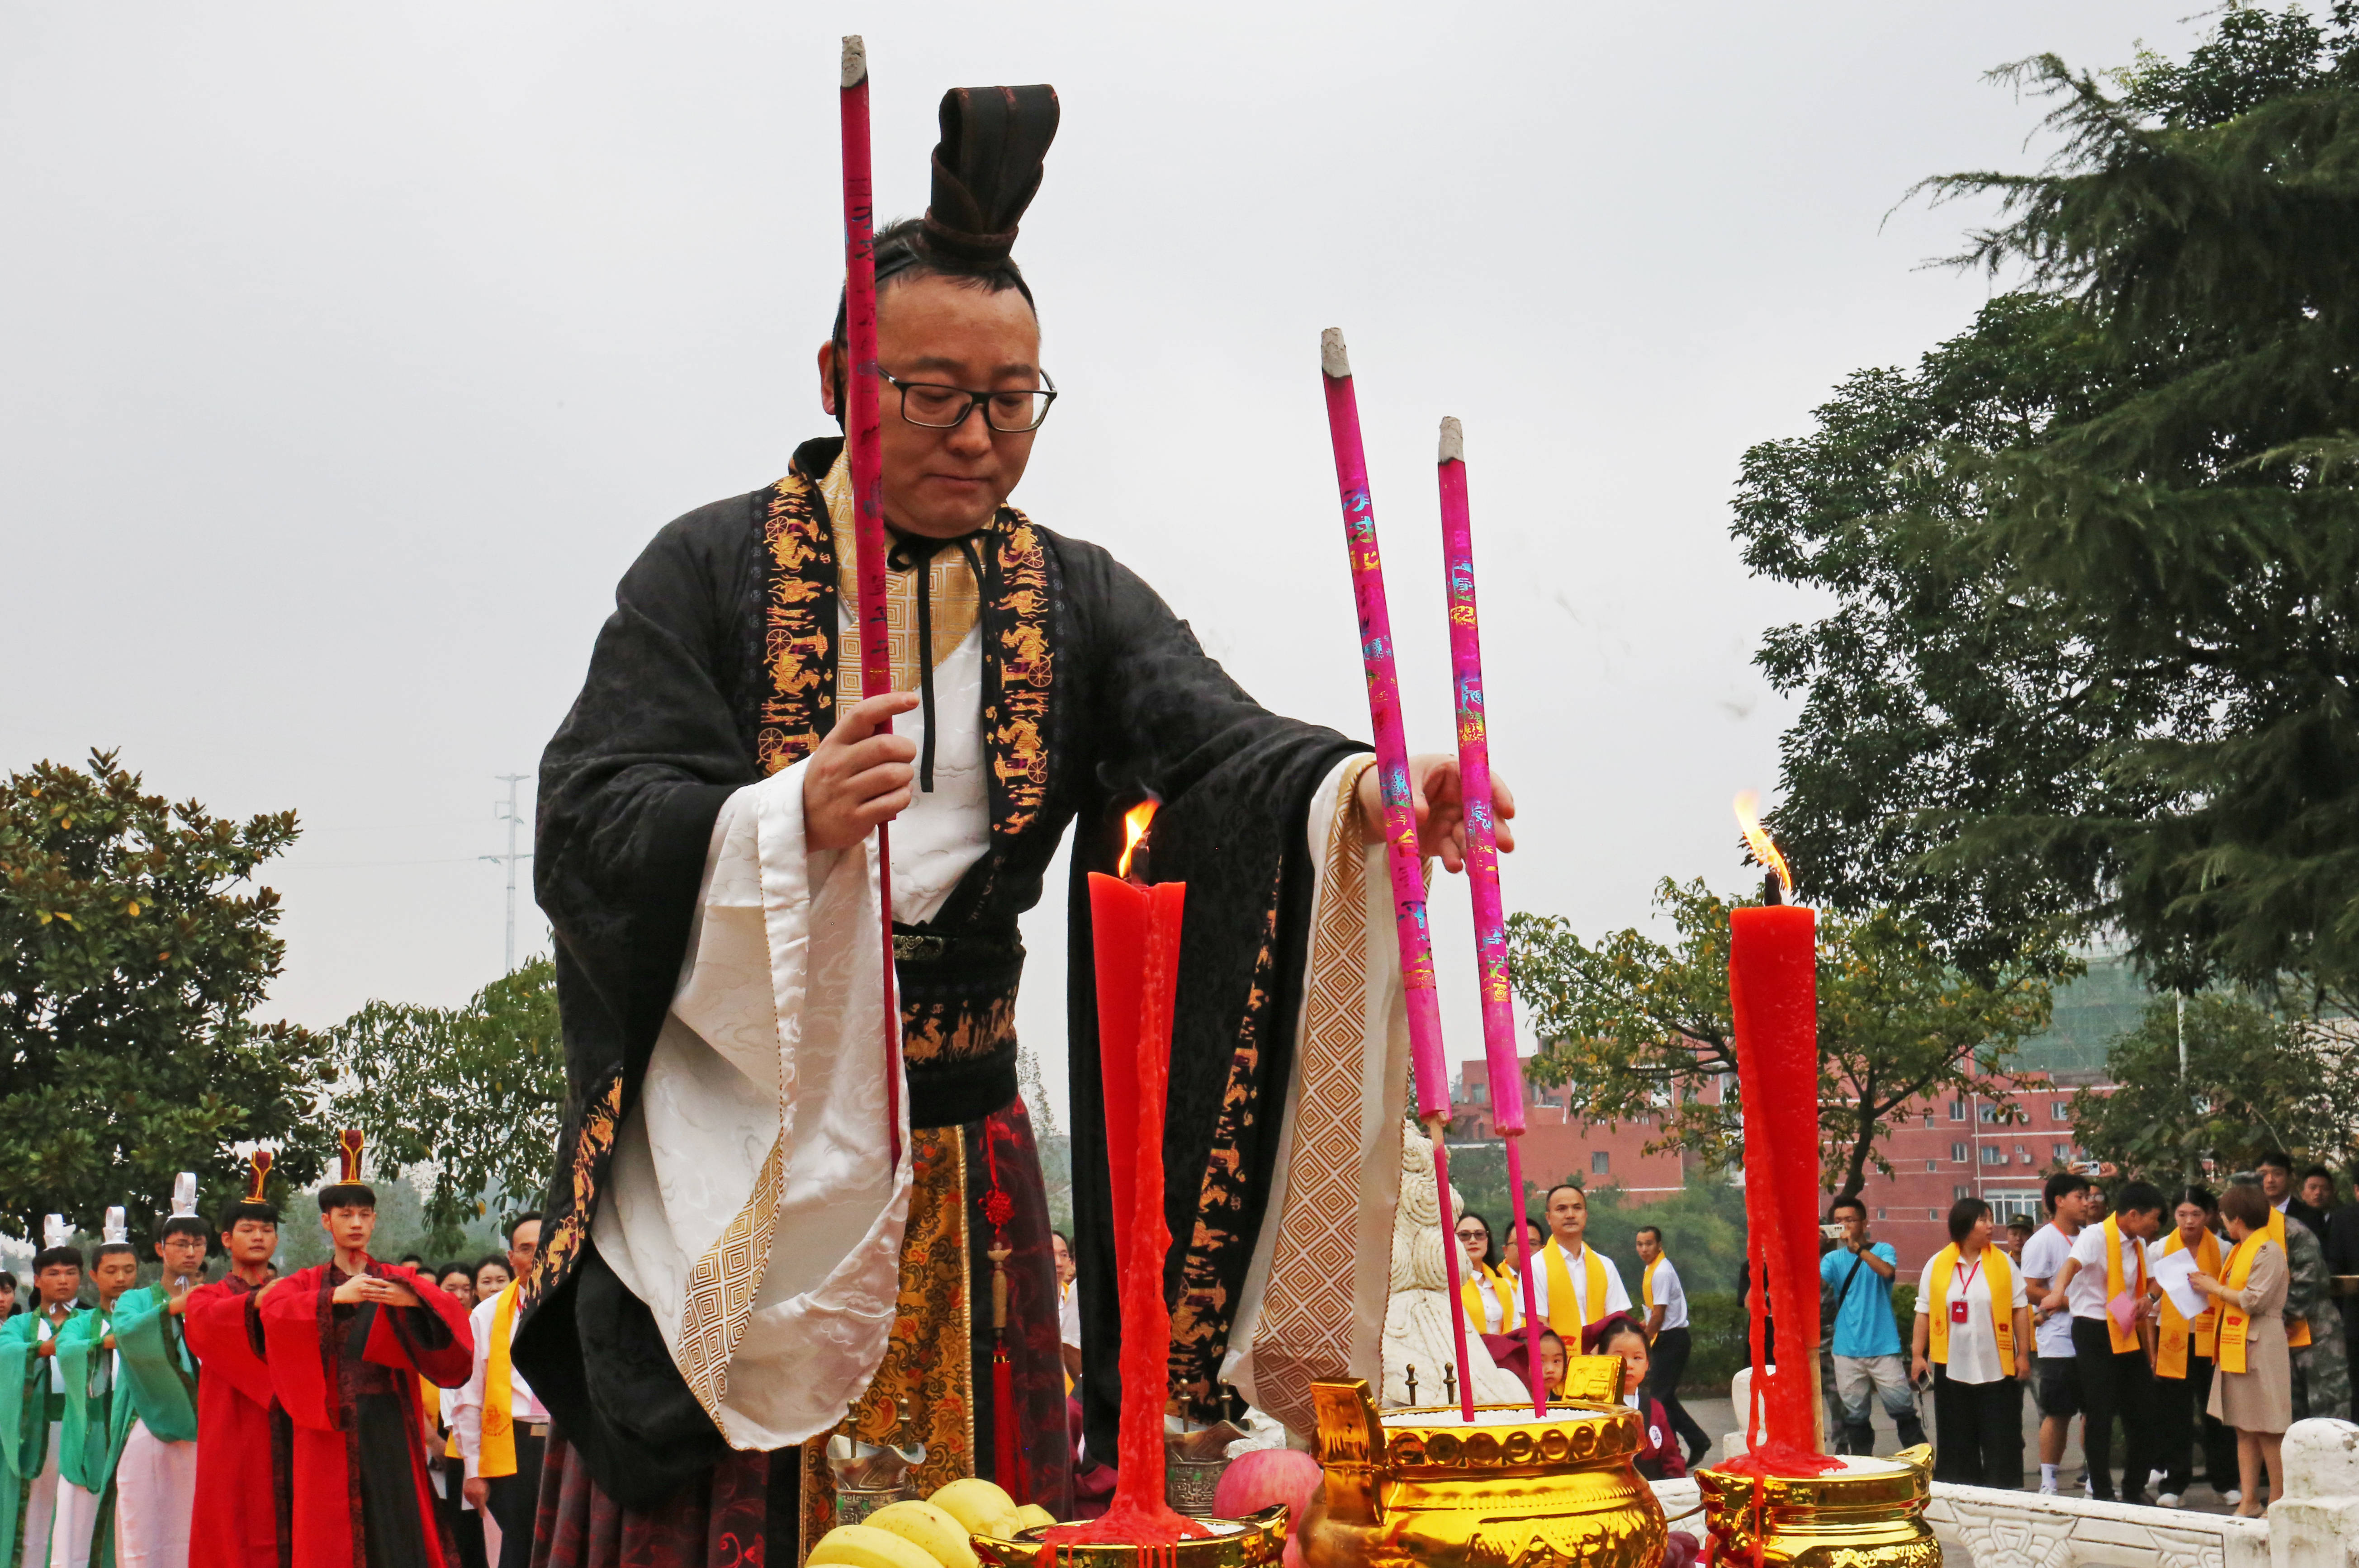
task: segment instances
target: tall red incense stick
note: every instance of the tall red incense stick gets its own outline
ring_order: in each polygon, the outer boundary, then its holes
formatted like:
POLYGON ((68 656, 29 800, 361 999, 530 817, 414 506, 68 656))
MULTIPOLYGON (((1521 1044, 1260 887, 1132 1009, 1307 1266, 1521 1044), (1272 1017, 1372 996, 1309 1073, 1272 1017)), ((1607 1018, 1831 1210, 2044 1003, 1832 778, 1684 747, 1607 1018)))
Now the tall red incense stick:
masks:
POLYGON ((1754 1411, 1745 1413, 1750 1451, 1723 1467, 1734 1473, 1809 1476, 1839 1466, 1817 1450, 1818 1357, 1821 1326, 1817 1241, 1821 1163, 1816 1019, 1814 911, 1775 902, 1792 884, 1785 861, 1740 796, 1737 811, 1758 859, 1775 872, 1768 904, 1731 910, 1730 991, 1742 1097, 1749 1261, 1755 1271, 1756 1304, 1766 1286, 1769 1317, 1776 1324, 1779 1366, 1767 1367, 1761 1314, 1755 1313, 1752 1340, 1754 1411))
POLYGON ((1522 1291, 1527 1372, 1537 1417, 1547 1414, 1547 1392, 1541 1364, 1535 1285, 1525 1224, 1520 1141, 1525 1123, 1494 816, 1469 501, 1462 426, 1455 417, 1441 420, 1438 467, 1460 768, 1466 828, 1466 871, 1473 905, 1487 1072, 1495 1128, 1504 1140, 1514 1213, 1510 1222, 1522 1291))
MULTIPOLYGON (((886 546, 881 514, 881 416, 874 245, 868 69, 860 35, 842 38, 841 111, 843 208, 846 242, 846 359, 841 381, 853 503, 863 697, 877 697, 892 689, 886 605, 886 546)), ((888 827, 879 823, 875 834, 883 954, 884 1060, 889 1160, 897 1169, 901 1156, 899 1016, 897 997, 888 827)))
POLYGON ((1379 550, 1352 373, 1340 329, 1327 329, 1321 340, 1325 395, 1357 610, 1379 781, 1419 1116, 1431 1139, 1449 1283, 1462 1418, 1471 1423, 1473 1411, 1462 1278, 1462 1251, 1456 1240, 1444 1138, 1450 1108, 1422 869, 1419 850, 1408 758, 1399 711, 1398 683, 1379 550))

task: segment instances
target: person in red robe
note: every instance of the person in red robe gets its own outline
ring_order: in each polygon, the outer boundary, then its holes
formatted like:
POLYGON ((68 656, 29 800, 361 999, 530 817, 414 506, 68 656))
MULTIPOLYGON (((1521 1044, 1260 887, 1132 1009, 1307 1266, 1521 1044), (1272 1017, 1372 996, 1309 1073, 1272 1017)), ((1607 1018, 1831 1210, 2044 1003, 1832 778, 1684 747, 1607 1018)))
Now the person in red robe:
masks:
POLYGON ((334 1249, 332 1260, 274 1282, 259 1292, 257 1309, 272 1389, 291 1422, 291 1568, 442 1568, 456 1562, 455 1549, 441 1533, 428 1467, 417 1379, 448 1388, 464 1384, 473 1368, 473 1339, 467 1314, 452 1299, 419 1281, 413 1270, 375 1260, 366 1251, 375 1221, 375 1194, 359 1181, 362 1135, 350 1130, 342 1135, 342 1179, 318 1193, 322 1222, 334 1249))
POLYGON ((265 1193, 272 1155, 259 1150, 251 1157, 249 1191, 223 1216, 221 1238, 232 1268, 227 1277, 190 1292, 182 1317, 187 1342, 200 1362, 195 1498, 190 1539, 190 1568, 282 1568, 280 1491, 273 1458, 290 1440, 286 1414, 277 1407, 268 1369, 258 1351, 258 1320, 252 1312, 256 1294, 270 1280, 270 1260, 277 1249, 279 1212, 265 1193))

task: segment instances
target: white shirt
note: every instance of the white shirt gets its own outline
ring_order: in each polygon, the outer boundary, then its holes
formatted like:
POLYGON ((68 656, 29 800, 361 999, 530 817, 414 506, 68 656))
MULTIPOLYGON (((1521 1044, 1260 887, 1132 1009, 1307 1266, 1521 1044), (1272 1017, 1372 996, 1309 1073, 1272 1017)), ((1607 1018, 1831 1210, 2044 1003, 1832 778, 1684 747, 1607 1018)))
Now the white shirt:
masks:
POLYGON ((1059 1287, 1060 1298, 1059 1314, 1060 1344, 1079 1349, 1082 1342, 1077 1284, 1060 1281, 1059 1287))
MULTIPOLYGON (((2080 1265, 2066 1291, 2072 1317, 2107 1321, 2108 1246, 2104 1224, 2084 1227, 2074 1241, 2071 1257, 2080 1265)), ((2135 1254, 2138 1245, 2136 1238, 2123 1232, 2119 1267, 2125 1290, 2135 1290, 2139 1268, 2135 1254)))
MULTIPOLYGON (((2074 1238, 2066 1235, 2051 1221, 2035 1233, 2024 1246, 2019 1271, 2029 1278, 2045 1281, 2049 1290, 2071 1255, 2074 1238)), ((2040 1319, 2036 1329, 2036 1355, 2045 1357, 2070 1357, 2075 1355, 2071 1334, 2071 1313, 2060 1312, 2040 1319)))
MULTIPOLYGON (((1972 1261, 1960 1258, 1952 1266, 1947 1301, 1966 1301, 1968 1308, 1964 1323, 1949 1319, 1947 1374, 1951 1381, 1980 1384, 1994 1382, 2006 1376, 1999 1364, 1988 1272, 1979 1259, 1972 1261)), ((1922 1269, 1916 1304, 1919 1315, 1930 1315, 1935 1266, 1940 1255, 1937 1253, 1922 1269)), ((2023 1271, 2010 1269, 2011 1296, 2008 1311, 2027 1305, 2023 1271)), ((1995 1249, 1991 1243, 1984 1253, 1995 1249)))
MULTIPOLYGON (((62 1370, 58 1358, 53 1355, 49 1359, 49 1390, 52 1393, 62 1394, 65 1390, 62 1370)), ((45 1310, 37 1308, 38 1341, 47 1341, 54 1338, 58 1328, 45 1310)))
MULTIPOLYGON (((1664 1314, 1660 1328, 1665 1331, 1689 1326, 1689 1310, 1682 1283, 1671 1260, 1666 1256, 1660 1258, 1653 1274, 1653 1291, 1655 1305, 1663 1309, 1664 1314)), ((1642 1282, 1640 1301, 1643 1305, 1646 1265, 1642 1264, 1640 1270, 1642 1282)))
POLYGON ((1497 1285, 1488 1272, 1473 1271, 1469 1264, 1471 1277, 1477 1289, 1484 1311, 1484 1321, 1479 1333, 1504 1333, 1505 1305, 1501 1299, 1501 1290, 1513 1289, 1506 1282, 1506 1276, 1501 1275, 1497 1285))
MULTIPOLYGON (((493 1321, 503 1292, 479 1303, 469 1315, 475 1347, 471 1373, 452 1404, 451 1423, 457 1435, 467 1478, 477 1478, 482 1442, 482 1429, 493 1321)), ((516 1425, 549 1422, 549 1414, 533 1393, 525 1378, 510 1361, 511 1420, 516 1425)), ((510 1329, 511 1345, 522 1312, 512 1314, 510 1329)))
MULTIPOLYGON (((1596 1254, 1604 1272, 1607 1299, 1602 1305, 1587 1301, 1587 1255, 1591 1250, 1583 1241, 1583 1253, 1579 1257, 1566 1250, 1561 1241, 1551 1236, 1546 1245, 1563 1256, 1582 1325, 1592 1324, 1615 1312, 1629 1310, 1631 1300, 1613 1260, 1603 1254, 1596 1254)), ((1538 1316, 1545 1325, 1552 1314, 1549 1299, 1549 1272, 1544 1253, 1533 1260, 1535 1302, 1538 1316)), ((1568 1346, 1569 1354, 1580 1354, 1577 1346, 1568 1346)))

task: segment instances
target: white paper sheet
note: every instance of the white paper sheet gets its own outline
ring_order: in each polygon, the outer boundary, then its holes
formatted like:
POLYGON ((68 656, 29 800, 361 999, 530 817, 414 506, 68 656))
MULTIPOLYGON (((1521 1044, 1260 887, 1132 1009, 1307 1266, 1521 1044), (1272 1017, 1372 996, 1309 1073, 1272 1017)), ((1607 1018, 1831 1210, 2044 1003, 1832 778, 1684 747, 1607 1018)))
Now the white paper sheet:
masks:
POLYGON ((2161 1256, 2151 1264, 2151 1277, 2163 1290, 2182 1316, 2190 1320, 2200 1315, 2209 1305, 2208 1299, 2189 1283, 2190 1277, 2198 1271, 2197 1259, 2192 1251, 2183 1249, 2161 1256))

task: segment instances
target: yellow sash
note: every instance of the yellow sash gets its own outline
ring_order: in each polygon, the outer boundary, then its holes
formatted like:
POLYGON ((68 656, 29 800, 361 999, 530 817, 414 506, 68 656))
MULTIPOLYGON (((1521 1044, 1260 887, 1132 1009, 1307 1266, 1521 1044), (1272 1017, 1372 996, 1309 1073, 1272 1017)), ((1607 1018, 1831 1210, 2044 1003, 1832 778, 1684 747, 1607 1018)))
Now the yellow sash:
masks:
MULTIPOLYGON (((2269 1213, 2268 1236, 2277 1241, 2286 1254, 2288 1271, 2290 1267, 2290 1249, 2287 1239, 2285 1214, 2272 1206, 2269 1213)), ((2288 1348, 2299 1348, 2310 1346, 2312 1342, 2310 1327, 2306 1318, 2297 1318, 2288 1325, 2287 1333, 2288 1348)))
MULTIPOLYGON (((419 1396, 425 1430, 429 1434, 443 1431, 441 1424, 439 1388, 420 1374, 419 1379, 419 1396)), ((456 1433, 454 1430, 448 1433, 443 1452, 446 1456, 456 1456, 460 1454, 456 1433)))
POLYGON ((1569 1349, 1580 1344, 1580 1333, 1588 1322, 1597 1321, 1606 1316, 1607 1284, 1603 1263, 1593 1248, 1584 1243, 1585 1299, 1594 1315, 1584 1321, 1582 1316, 1582 1298, 1576 1295, 1560 1243, 1551 1237, 1544 1248, 1549 1290, 1549 1318, 1550 1326, 1565 1340, 1569 1349))
MULTIPOLYGON (((2157 1376, 2182 1380, 2187 1375, 2187 1362, 2191 1342, 2194 1353, 2209 1357, 2214 1355, 2219 1312, 2216 1301, 2191 1321, 2182 1315, 2166 1291, 2159 1295, 2159 1324, 2157 1376)), ((2195 1250, 2198 1271, 2220 1279, 2221 1255, 2217 1238, 2206 1229, 2195 1250)), ((2174 1228, 2164 1245, 2165 1256, 2187 1249, 2180 1232, 2174 1228)))
MULTIPOLYGON (((1980 1260, 1988 1284, 1995 1342, 2003 1376, 2017 1376, 2012 1313, 2012 1277, 2004 1253, 1995 1245, 1985 1244, 1980 1260)), ((1949 1359, 1949 1290, 1961 1251, 1954 1242, 1935 1256, 1928 1311, 1930 1360, 1946 1365, 1949 1359)))
MULTIPOLYGON (((2127 1285, 2123 1263, 2124 1239, 2116 1217, 2109 1216, 2103 1223, 2106 1244, 2105 1264, 2106 1295, 2104 1316, 2113 1350, 2118 1354, 2140 1348, 2134 1323, 2126 1331, 2114 1317, 2110 1303, 2123 1294, 2127 1285)), ((2134 1297, 2142 1303, 2147 1289, 2144 1244, 2132 1238, 2136 1254, 2136 1282, 2134 1297)))
MULTIPOLYGON (((2247 1371, 2246 1350, 2251 1315, 2231 1303, 2220 1302, 2221 1317, 2216 1339, 2215 1364, 2220 1371, 2240 1373, 2247 1371)), ((2272 1238, 2270 1230, 2251 1232, 2231 1253, 2223 1283, 2232 1291, 2245 1289, 2262 1241, 2272 1238)))
POLYGON ((1470 1277, 1462 1281, 1462 1295, 1470 1325, 1477 1325, 1479 1332, 1514 1333, 1520 1325, 1516 1311, 1516 1286, 1511 1275, 1506 1271, 1479 1264, 1475 1267, 1490 1280, 1502 1308, 1502 1321, 1499 1329, 1488 1330, 1488 1310, 1483 1299, 1477 1278, 1470 1277))
POLYGON ((521 1281, 512 1281, 498 1297, 490 1328, 477 1476, 487 1479, 516 1475, 516 1469, 512 1413, 513 1396, 510 1349, 514 1316, 521 1281))
POLYGON ((1641 1292, 1644 1314, 1650 1317, 1655 1306, 1652 1284, 1653 1276, 1665 1260, 1664 1255, 1658 1254, 1657 1258, 1646 1265, 1641 1274, 1641 1292))

